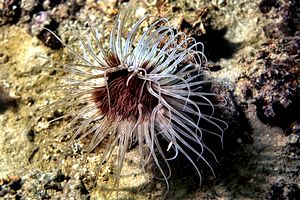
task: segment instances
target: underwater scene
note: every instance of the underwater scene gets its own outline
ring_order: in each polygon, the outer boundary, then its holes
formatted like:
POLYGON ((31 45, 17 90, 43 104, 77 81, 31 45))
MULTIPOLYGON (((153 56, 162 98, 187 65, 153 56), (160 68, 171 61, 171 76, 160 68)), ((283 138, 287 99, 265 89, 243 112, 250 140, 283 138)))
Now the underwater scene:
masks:
POLYGON ((128 199, 137 200, 152 199, 156 200, 249 199, 287 200, 300 199, 300 2, 296 0, 139 0, 0 0, 0 199, 102 199, 128 199))

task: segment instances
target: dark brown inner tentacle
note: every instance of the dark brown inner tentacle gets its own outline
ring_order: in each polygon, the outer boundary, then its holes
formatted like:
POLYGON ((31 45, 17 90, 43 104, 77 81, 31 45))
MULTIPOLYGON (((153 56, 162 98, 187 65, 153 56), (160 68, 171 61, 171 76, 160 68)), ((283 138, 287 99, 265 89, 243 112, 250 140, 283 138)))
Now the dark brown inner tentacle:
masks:
POLYGON ((107 83, 110 97, 109 99, 108 97, 107 87, 103 87, 95 88, 92 94, 94 103, 97 103, 97 107, 102 115, 106 115, 111 120, 122 120, 137 121, 139 116, 138 104, 142 104, 142 114, 143 112, 142 120, 149 118, 154 107, 158 104, 158 100, 147 91, 145 82, 137 76, 131 77, 131 78, 127 86, 126 84, 129 77, 131 74, 126 69, 111 73, 108 77, 107 83), (109 104, 110 108, 112 110, 109 110, 109 104), (109 102, 110 99, 110 105, 109 102))

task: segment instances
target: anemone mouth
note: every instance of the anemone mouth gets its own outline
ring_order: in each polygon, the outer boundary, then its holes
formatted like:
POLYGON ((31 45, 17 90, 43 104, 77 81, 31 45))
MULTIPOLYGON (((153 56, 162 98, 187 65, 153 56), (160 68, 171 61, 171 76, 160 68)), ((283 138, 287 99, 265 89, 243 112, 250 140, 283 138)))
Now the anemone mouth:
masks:
POLYGON ((99 87, 94 88, 92 92, 92 98, 95 104, 99 110, 101 115, 105 115, 110 121, 132 121, 136 122, 141 117, 141 122, 150 118, 152 112, 154 108, 158 103, 158 101, 155 97, 150 94, 145 85, 146 81, 141 79, 137 76, 131 77, 133 73, 129 73, 127 69, 123 69, 112 73, 108 76, 107 83, 107 87, 99 87), (141 107, 143 115, 141 116, 140 115, 139 107, 141 107))

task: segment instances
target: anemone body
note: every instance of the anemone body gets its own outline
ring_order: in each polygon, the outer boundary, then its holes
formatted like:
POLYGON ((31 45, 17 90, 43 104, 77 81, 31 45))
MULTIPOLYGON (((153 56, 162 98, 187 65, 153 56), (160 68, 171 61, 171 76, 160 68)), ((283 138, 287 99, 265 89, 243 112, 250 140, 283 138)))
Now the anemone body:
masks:
POLYGON ((106 147, 103 154, 100 165, 109 159, 112 151, 117 150, 116 167, 116 177, 118 182, 121 175, 121 170, 126 152, 131 145, 137 144, 140 156, 141 165, 143 169, 150 160, 154 161, 167 183, 171 173, 169 161, 175 158, 180 153, 184 155, 195 168, 201 178, 200 172, 194 158, 201 159, 210 167, 203 156, 204 149, 212 152, 204 143, 202 139, 203 134, 211 134, 222 139, 225 122, 214 117, 214 105, 209 99, 214 93, 204 91, 203 86, 211 81, 204 78, 207 70, 202 66, 206 59, 203 53, 203 45, 191 38, 169 26, 167 19, 157 19, 141 31, 149 16, 145 16, 132 25, 130 31, 125 35, 125 23, 129 12, 121 11, 117 18, 111 31, 109 48, 104 49, 99 32, 96 28, 91 28, 88 35, 83 36, 80 40, 81 52, 76 51, 71 47, 60 40, 76 58, 77 62, 64 64, 56 63, 62 66, 53 68, 65 72, 64 84, 57 87, 66 90, 66 95, 49 106, 50 111, 53 108, 74 106, 78 109, 61 117, 72 117, 65 135, 71 135, 71 141, 77 141, 89 136, 89 144, 87 148, 88 154, 100 144, 105 142, 106 147), (210 130, 200 126, 204 123, 209 124, 214 128, 210 130), (167 142, 167 148, 161 145, 159 137, 167 142), (173 153, 171 157, 166 156, 165 151, 173 153))

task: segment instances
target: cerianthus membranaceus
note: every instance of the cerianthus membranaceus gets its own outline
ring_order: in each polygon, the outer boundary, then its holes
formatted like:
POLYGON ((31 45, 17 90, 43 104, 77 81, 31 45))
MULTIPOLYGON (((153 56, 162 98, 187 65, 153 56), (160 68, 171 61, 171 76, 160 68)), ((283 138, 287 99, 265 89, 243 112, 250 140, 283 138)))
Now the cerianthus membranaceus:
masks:
POLYGON ((203 156, 205 149, 214 156, 213 152, 204 143, 202 138, 203 134, 211 134, 219 138, 222 143, 223 131, 226 123, 214 116, 214 104, 209 100, 218 94, 203 89, 213 81, 206 78, 207 70, 203 65, 206 61, 202 44, 171 27, 166 19, 157 19, 147 27, 141 28, 150 17, 146 16, 138 20, 125 35, 125 23, 129 13, 123 10, 118 15, 111 31, 109 48, 104 49, 99 32, 96 28, 91 28, 89 34, 80 38, 81 53, 58 39, 76 56, 77 62, 64 64, 53 68, 64 72, 65 78, 63 84, 56 87, 64 89, 66 95, 59 100, 49 105, 47 110, 60 107, 65 108, 76 106, 77 110, 59 117, 72 117, 67 134, 71 135, 71 141, 79 140, 88 136, 89 142, 87 149, 88 154, 92 151, 101 143, 105 143, 106 147, 103 154, 100 165, 109 159, 112 151, 117 150, 116 167, 116 180, 119 181, 126 152, 133 144, 137 144, 140 156, 141 166, 144 170, 146 164, 153 160, 168 185, 168 179, 171 173, 169 161, 176 158, 178 154, 184 155, 194 167, 201 180, 201 175, 195 160, 201 159, 212 169, 203 156), (201 124, 210 124, 211 129, 205 128, 201 124), (166 141, 168 145, 163 146, 161 141, 166 141), (166 151, 170 152, 171 157, 167 157, 166 151))

